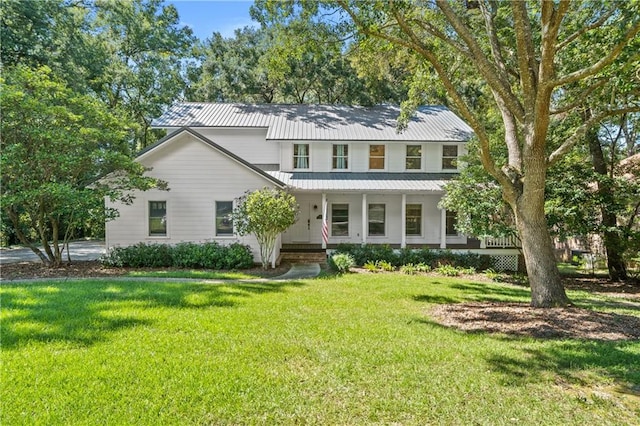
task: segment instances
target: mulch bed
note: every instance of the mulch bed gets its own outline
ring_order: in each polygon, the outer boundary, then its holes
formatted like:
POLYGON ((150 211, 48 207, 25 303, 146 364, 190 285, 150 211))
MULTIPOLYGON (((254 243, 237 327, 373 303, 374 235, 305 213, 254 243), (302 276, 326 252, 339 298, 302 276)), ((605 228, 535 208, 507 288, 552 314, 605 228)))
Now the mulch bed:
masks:
MULTIPOLYGON (((50 268, 39 263, 35 262, 27 262, 3 265, 0 266, 0 275, 3 280, 31 279, 42 278, 76 278, 109 277, 123 276, 132 271, 160 271, 175 270, 175 268, 126 268, 108 267, 104 266, 98 261, 77 261, 70 264, 65 264, 59 268, 50 268)), ((241 271, 248 274, 266 278, 281 275, 290 269, 290 264, 282 264, 274 269, 263 270, 261 266, 241 271)))
MULTIPOLYGON (((575 339, 609 341, 640 339, 640 317, 636 316, 601 312, 573 307, 544 309, 533 308, 523 303, 486 302, 484 303, 466 303, 437 305, 429 311, 430 316, 441 325, 471 332, 479 332, 500 333, 513 336, 552 339, 575 339)), ((640 310, 640 302, 634 303, 626 302, 634 309, 640 310)))

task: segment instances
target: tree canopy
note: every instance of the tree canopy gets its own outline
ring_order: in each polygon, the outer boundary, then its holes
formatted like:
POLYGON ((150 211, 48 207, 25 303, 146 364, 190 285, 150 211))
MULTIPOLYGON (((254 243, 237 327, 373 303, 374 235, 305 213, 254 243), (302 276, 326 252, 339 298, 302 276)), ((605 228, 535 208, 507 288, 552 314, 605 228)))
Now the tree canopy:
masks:
POLYGON ((279 234, 283 232, 296 222, 299 207, 294 196, 282 190, 265 187, 246 194, 237 200, 232 216, 235 230, 239 235, 254 234, 259 244, 262 266, 267 269, 279 234))
POLYGON ((125 119, 114 114, 94 97, 78 94, 51 75, 51 70, 45 67, 33 69, 19 65, 6 71, 0 81, 2 95, 0 105, 3 112, 1 127, 3 146, 0 158, 2 193, 0 197, 3 212, 9 219, 21 242, 31 248, 45 264, 59 265, 62 260, 61 246, 71 237, 73 229, 92 215, 105 220, 105 214, 112 215, 117 212, 104 210, 104 197, 130 203, 129 191, 133 189, 149 189, 160 182, 143 176, 145 169, 130 157, 128 140, 130 136, 125 119), (41 242, 42 250, 35 245, 35 241, 41 242))

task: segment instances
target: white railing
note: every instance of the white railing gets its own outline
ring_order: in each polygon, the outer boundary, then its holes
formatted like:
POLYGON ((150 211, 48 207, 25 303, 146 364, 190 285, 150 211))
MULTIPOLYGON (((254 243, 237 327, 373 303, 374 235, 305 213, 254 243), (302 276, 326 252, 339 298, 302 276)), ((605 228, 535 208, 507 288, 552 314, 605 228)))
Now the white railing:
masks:
POLYGON ((520 243, 518 239, 512 236, 508 237, 489 237, 484 240, 486 248, 505 248, 520 247, 520 243))

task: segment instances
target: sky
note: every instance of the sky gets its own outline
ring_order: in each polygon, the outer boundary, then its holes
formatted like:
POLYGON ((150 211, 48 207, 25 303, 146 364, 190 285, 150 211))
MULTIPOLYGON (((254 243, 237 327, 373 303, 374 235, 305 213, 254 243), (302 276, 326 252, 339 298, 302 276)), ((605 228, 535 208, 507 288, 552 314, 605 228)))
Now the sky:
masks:
POLYGON ((202 40, 210 37, 213 32, 220 32, 223 37, 232 37, 235 29, 247 26, 258 26, 257 22, 251 20, 249 13, 249 9, 254 1, 238 0, 166 0, 165 4, 172 4, 177 8, 180 18, 181 24, 190 27, 193 31, 195 36, 202 40))

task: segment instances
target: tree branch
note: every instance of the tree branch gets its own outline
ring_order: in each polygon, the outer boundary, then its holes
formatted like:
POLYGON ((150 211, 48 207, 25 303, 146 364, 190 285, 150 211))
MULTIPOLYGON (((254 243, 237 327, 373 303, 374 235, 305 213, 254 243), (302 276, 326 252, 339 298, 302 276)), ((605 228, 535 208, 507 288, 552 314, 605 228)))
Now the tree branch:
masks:
POLYGON ((593 75, 597 73, 614 62, 626 46, 628 41, 634 38, 640 30, 640 21, 636 21, 629 29, 628 31, 620 42, 612 48, 608 54, 593 65, 575 71, 563 77, 548 82, 549 87, 556 87, 566 85, 593 75))
POLYGON ((572 103, 562 107, 556 109, 552 109, 550 112, 551 115, 556 115, 565 113, 571 110, 576 108, 584 103, 587 97, 597 89, 603 86, 610 81, 610 77, 607 77, 600 80, 583 91, 583 92, 576 96, 578 100, 572 103))
POLYGON ((592 24, 583 27, 569 36, 561 42, 556 45, 556 52, 561 50, 570 44, 575 40, 580 37, 584 34, 603 25, 612 15, 615 9, 613 8, 608 11, 608 12, 603 14, 599 19, 592 24))
POLYGON ((436 0, 436 3, 456 32, 463 39, 472 55, 477 68, 490 86, 504 101, 507 106, 516 119, 521 122, 524 120, 524 109, 517 97, 513 94, 509 81, 500 78, 501 74, 489 61, 467 26, 462 22, 450 5, 447 0, 436 0))
POLYGON ((548 157, 547 162, 549 167, 554 164, 568 152, 582 139, 589 128, 608 117, 619 115, 631 112, 640 112, 640 106, 629 106, 627 107, 606 111, 596 116, 594 116, 584 123, 559 147, 548 157))
MULTIPOLYGON (((516 41, 517 59, 522 89, 527 111, 533 111, 536 102, 537 84, 537 77, 538 67, 536 63, 535 54, 531 37, 531 29, 528 17, 526 3, 521 1, 515 1, 511 3, 514 20, 514 26, 516 41)), ((543 2, 543 19, 545 16, 545 11, 548 7, 544 8, 547 3, 543 2)))

